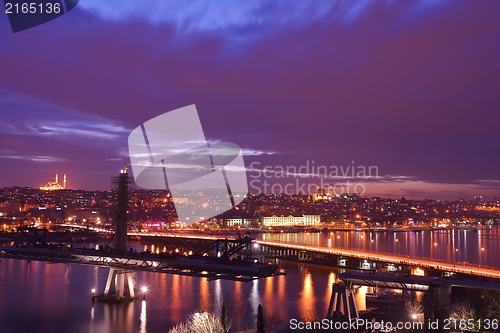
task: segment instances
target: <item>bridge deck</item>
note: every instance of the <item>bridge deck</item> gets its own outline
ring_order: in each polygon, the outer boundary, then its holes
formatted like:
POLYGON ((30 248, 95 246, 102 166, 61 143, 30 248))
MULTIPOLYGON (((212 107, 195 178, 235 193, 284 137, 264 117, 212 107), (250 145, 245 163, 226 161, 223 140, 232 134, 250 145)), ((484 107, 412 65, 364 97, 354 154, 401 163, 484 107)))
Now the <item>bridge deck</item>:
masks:
MULTIPOLYGON (((364 259, 376 262, 382 262, 390 264, 401 265, 431 269, 444 272, 450 272, 478 277, 486 277, 496 279, 500 279, 500 268, 490 267, 461 262, 456 262, 438 261, 428 258, 419 258, 387 253, 371 252, 359 250, 334 248, 322 246, 300 244, 276 241, 256 240, 257 244, 276 247, 283 249, 287 249, 301 251, 306 251, 323 254, 327 254, 350 258, 364 259)), ((128 236, 150 236, 183 238, 213 240, 219 239, 220 236, 216 237, 208 235, 200 235, 178 234, 174 235, 166 233, 159 233, 152 235, 146 232, 128 232, 128 236)), ((94 231, 101 232, 105 230, 96 228, 89 228, 94 231)), ((80 226, 66 225, 73 227, 82 227, 80 226)))
POLYGON ((340 277, 343 281, 353 283, 351 284, 396 289, 403 289, 424 291, 428 290, 430 285, 450 285, 456 287, 462 287, 493 290, 500 290, 500 280, 482 279, 474 279, 458 277, 443 277, 421 276, 388 273, 351 271, 349 272, 341 273, 340 277))
POLYGON ((41 261, 56 263, 65 263, 118 268, 130 271, 146 271, 202 277, 213 279, 226 279, 242 281, 249 281, 256 278, 267 277, 281 274, 276 265, 240 260, 219 260, 219 258, 209 257, 170 257, 162 255, 148 254, 114 254, 91 250, 81 251, 64 251, 59 249, 39 248, 32 247, 24 248, 7 247, 1 249, 1 257, 5 258, 41 261))
POLYGON ((344 249, 339 249, 327 247, 274 241, 268 241, 258 240, 257 243, 262 245, 278 247, 285 249, 304 251, 348 257, 362 259, 399 265, 405 265, 415 267, 428 268, 445 272, 451 272, 480 277, 487 277, 496 279, 500 279, 500 269, 498 268, 476 265, 468 263, 438 261, 427 258, 415 258, 392 254, 376 252, 376 253, 358 250, 344 249))

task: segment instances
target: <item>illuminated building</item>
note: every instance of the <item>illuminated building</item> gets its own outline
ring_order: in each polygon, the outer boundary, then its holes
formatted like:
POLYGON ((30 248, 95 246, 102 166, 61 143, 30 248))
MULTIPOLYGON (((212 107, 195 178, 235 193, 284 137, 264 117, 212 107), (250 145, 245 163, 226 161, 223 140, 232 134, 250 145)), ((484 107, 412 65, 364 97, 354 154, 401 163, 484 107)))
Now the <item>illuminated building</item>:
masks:
POLYGON ((329 191, 326 191, 326 189, 321 187, 322 186, 318 184, 317 188, 317 192, 313 194, 313 199, 314 201, 323 200, 327 200, 331 201, 335 197, 334 192, 333 186, 334 185, 330 184, 329 189, 329 191))
POLYGON ((254 225, 257 225, 258 221, 259 220, 254 218, 236 217, 230 217, 226 218, 219 218, 217 222, 228 227, 242 226, 247 227, 254 225))
POLYGON ((276 215, 270 216, 264 216, 260 219, 262 219, 262 225, 266 227, 271 227, 294 226, 316 226, 320 224, 320 215, 309 215, 303 214, 301 215, 277 216, 276 215))
POLYGON ((63 185, 59 184, 58 179, 59 179, 59 175, 57 171, 56 172, 55 179, 53 179, 45 184, 45 185, 39 188, 42 190, 51 191, 55 190, 59 190, 66 189, 66 185, 67 177, 66 173, 64 173, 63 180, 63 185))

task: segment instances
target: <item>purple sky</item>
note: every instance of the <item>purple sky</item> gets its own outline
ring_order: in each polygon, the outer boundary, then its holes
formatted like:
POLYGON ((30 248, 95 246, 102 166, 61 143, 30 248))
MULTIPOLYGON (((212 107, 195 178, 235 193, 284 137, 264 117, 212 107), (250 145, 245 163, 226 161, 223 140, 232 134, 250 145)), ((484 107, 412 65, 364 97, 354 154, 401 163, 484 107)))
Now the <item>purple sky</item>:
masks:
POLYGON ((55 170, 68 172, 68 187, 86 189, 109 189, 110 179, 128 159, 127 135, 141 123, 165 112, 191 104, 196 104, 207 139, 234 142, 244 149, 246 166, 258 160, 261 166, 302 166, 309 160, 324 166, 378 166, 378 180, 356 180, 366 185, 366 195, 417 198, 470 198, 474 195, 500 196, 500 2, 496 0, 474 1, 228 1, 200 2, 172 1, 147 3, 130 0, 80 0, 79 5, 69 13, 47 24, 15 34, 11 32, 6 14, 0 14, 0 187, 17 185, 39 187, 52 178, 55 170))

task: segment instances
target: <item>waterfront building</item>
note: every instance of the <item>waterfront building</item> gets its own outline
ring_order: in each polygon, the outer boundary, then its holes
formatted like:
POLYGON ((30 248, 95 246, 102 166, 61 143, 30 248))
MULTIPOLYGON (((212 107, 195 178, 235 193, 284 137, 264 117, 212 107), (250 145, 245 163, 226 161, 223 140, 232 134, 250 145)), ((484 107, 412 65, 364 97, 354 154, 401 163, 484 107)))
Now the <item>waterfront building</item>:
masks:
POLYGON ((275 215, 269 216, 261 216, 261 222, 262 226, 267 227, 272 227, 305 226, 318 226, 320 223, 320 215, 308 215, 310 214, 292 215, 293 214, 286 216, 283 215, 279 216, 275 215))
POLYGON ((229 227, 239 227, 237 226, 246 227, 250 227, 256 225, 258 220, 255 218, 236 216, 232 217, 229 217, 219 218, 217 222, 221 225, 229 227))

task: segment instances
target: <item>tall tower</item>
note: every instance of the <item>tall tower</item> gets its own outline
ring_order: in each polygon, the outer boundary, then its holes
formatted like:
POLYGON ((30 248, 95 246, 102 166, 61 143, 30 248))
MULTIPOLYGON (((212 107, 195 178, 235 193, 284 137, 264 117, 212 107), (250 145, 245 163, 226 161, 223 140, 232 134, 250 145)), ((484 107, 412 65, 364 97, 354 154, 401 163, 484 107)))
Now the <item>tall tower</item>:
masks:
POLYGON ((55 179, 55 183, 58 183, 58 171, 56 171, 55 179))
POLYGON ((121 253, 125 253, 127 250, 127 219, 128 197, 128 182, 127 165, 121 171, 118 177, 118 191, 117 210, 117 214, 115 234, 115 251, 121 253))
POLYGON ((65 171, 64 173, 63 180, 63 188, 66 189, 67 176, 65 171))

